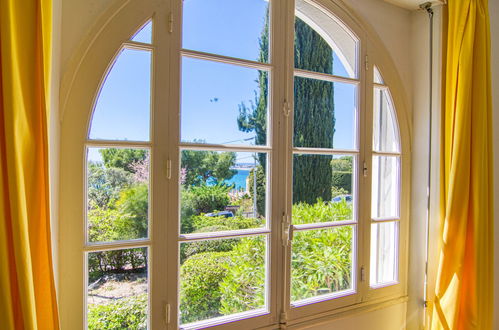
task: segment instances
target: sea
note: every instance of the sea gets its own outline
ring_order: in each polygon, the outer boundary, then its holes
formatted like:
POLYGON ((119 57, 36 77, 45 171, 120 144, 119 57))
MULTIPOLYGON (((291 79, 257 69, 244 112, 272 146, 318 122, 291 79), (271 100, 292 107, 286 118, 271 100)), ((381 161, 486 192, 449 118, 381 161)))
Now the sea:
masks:
POLYGON ((230 179, 224 181, 225 183, 230 185, 235 184, 235 189, 238 190, 246 190, 246 180, 249 175, 250 171, 251 170, 243 169, 236 169, 237 173, 230 179))

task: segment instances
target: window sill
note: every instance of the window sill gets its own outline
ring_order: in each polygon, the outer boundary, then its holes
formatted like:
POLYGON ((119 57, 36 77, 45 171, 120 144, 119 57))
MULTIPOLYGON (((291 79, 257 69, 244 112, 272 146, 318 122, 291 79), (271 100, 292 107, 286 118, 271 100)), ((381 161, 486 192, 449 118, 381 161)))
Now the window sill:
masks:
MULTIPOLYGON (((302 329, 323 324, 326 324, 337 319, 343 318, 354 315, 373 311, 399 304, 404 303, 408 301, 408 296, 400 296, 395 298, 373 300, 339 308, 331 311, 305 317, 288 321, 286 325, 288 329, 302 329)), ((268 330, 279 329, 279 324, 260 328, 258 330, 268 330)))

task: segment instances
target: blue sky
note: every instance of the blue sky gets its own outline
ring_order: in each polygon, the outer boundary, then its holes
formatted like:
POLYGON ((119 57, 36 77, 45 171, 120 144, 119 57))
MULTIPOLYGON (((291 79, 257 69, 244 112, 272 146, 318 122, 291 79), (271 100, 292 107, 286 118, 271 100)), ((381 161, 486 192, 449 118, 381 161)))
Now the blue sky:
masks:
MULTIPOLYGON (((181 103, 181 137, 182 141, 203 140, 209 143, 253 144, 254 132, 244 133, 237 128, 238 105, 243 101, 249 106, 250 100, 254 100, 257 88, 258 70, 244 67, 188 58, 184 58, 182 62, 181 103)), ((125 49, 119 55, 105 81, 97 101, 89 137, 93 139, 128 140, 149 141, 150 102, 150 75, 151 55, 149 51, 125 49)), ((184 0, 183 35, 183 48, 252 60, 257 60, 259 52, 259 38, 265 22, 265 13, 268 2, 264 0, 184 0)), ((353 148, 353 134, 355 91, 353 85, 335 83, 335 112, 336 120, 334 142, 336 148, 353 148)), ((136 41, 150 43, 152 26, 148 25, 132 39, 136 41)), ((338 58, 334 55, 334 74, 348 76, 338 58)), ((95 161, 97 156, 93 151, 89 158, 95 161)))

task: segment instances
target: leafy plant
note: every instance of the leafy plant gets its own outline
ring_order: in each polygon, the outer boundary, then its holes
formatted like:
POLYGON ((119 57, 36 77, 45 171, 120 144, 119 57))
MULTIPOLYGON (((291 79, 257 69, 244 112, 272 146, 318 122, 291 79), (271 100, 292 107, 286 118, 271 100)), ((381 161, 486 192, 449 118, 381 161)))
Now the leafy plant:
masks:
POLYGON ((182 266, 180 272, 181 283, 180 288, 180 316, 182 323, 187 323, 220 316, 221 298, 220 283, 226 275, 227 271, 226 263, 230 257, 231 252, 209 252, 194 255, 186 260, 182 266))
POLYGON ((236 173, 236 171, 230 168, 235 165, 236 155, 234 152, 223 152, 219 153, 214 151, 205 151, 183 150, 181 160, 181 167, 185 172, 185 179, 184 181, 186 186, 195 186, 204 185, 208 183, 218 184, 233 177, 236 173))
POLYGON ((183 233, 188 233, 193 231, 194 229, 192 222, 192 217, 200 214, 223 210, 229 203, 229 198, 228 194, 231 187, 224 184, 219 184, 215 185, 211 185, 191 186, 191 187, 182 189, 181 196, 181 224, 183 233))
POLYGON ((147 312, 148 298, 146 293, 140 295, 119 299, 107 304, 90 304, 88 308, 88 328, 92 330, 115 329, 147 329, 147 312))
POLYGON ((235 246, 230 259, 227 260, 227 274, 220 284, 221 298, 221 305, 220 312, 225 315, 251 310, 257 308, 263 307, 265 303, 265 240, 260 237, 249 237, 241 239, 239 244, 235 246))
MULTIPOLYGON (((257 206, 257 211, 259 215, 265 216, 266 200, 266 174, 263 166, 259 165, 258 164, 256 174, 256 184, 257 206)), ((255 191, 254 190, 254 174, 255 170, 254 169, 250 171, 248 179, 249 185, 248 190, 250 194, 252 202, 253 200, 255 191)))
POLYGON ((337 203, 325 202, 319 199, 315 204, 300 203, 294 204, 292 208, 293 224, 302 224, 320 222, 351 220, 352 218, 352 205, 343 200, 337 203))
POLYGON ((132 185, 133 180, 130 173, 120 168, 111 167, 111 168, 106 167, 99 163, 94 163, 90 162, 88 169, 88 208, 98 207, 108 209, 114 208, 116 202, 119 197, 121 191, 132 185))
POLYGON ((293 301, 315 296, 319 294, 329 293, 343 290, 349 288, 351 283, 352 249, 352 233, 353 231, 351 227, 338 227, 340 228, 317 230, 303 231, 296 235, 293 240, 292 257, 292 278, 291 295, 293 301))
POLYGON ((105 148, 99 150, 100 155, 101 154, 104 164, 107 168, 119 168, 131 173, 135 173, 134 164, 139 162, 145 160, 148 154, 148 151, 144 149, 122 148, 105 148))
POLYGON ((222 216, 210 217, 203 215, 198 216, 193 216, 193 226, 196 231, 201 231, 206 232, 206 230, 202 230, 207 227, 218 226, 222 226, 230 230, 244 229, 260 227, 262 224, 262 219, 258 218, 249 218, 241 216, 227 217, 227 218, 222 216))

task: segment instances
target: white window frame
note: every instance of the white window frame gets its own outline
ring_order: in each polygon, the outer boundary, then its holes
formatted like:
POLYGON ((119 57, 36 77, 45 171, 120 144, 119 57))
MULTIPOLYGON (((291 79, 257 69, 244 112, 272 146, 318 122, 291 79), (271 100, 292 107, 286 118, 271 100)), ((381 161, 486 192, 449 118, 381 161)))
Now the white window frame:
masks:
MULTIPOLYGON (((179 198, 178 181, 161 175, 167 162, 171 162, 171 178, 177 178, 179 174, 179 133, 181 36, 181 1, 168 1, 142 0, 113 5, 96 25, 71 62, 62 83, 61 177, 59 267, 59 300, 62 328, 83 329, 86 306, 86 261, 85 252, 126 247, 150 247, 149 297, 150 329, 178 328, 178 220, 179 198), (118 242, 98 246, 85 243, 86 231, 85 187, 86 167, 85 151, 88 146, 127 146, 151 148, 151 171, 150 238, 140 242, 118 242), (98 91, 115 56, 124 44, 141 49, 150 49, 153 53, 152 67, 151 142, 135 143, 123 141, 87 141, 88 129, 98 91), (127 41, 151 17, 153 21, 153 45, 148 45, 127 41), (166 313, 169 317, 169 324, 165 323, 166 313)), ((329 12, 342 21, 359 38, 358 61, 359 146, 357 176, 357 198, 358 230, 356 250, 355 294, 301 306, 290 306, 289 295, 290 245, 283 247, 281 224, 291 213, 290 195, 292 182, 292 115, 287 116, 281 110, 285 102, 293 101, 293 83, 294 1, 272 0, 271 54, 275 58, 288 59, 263 66, 271 67, 273 78, 269 92, 269 109, 274 109, 269 147, 272 157, 270 172, 275 173, 287 169, 286 175, 272 176, 268 184, 273 200, 267 217, 271 218, 269 288, 269 313, 240 321, 218 325, 217 329, 270 327, 285 322, 289 327, 301 325, 316 319, 359 309, 389 301, 406 299, 410 172, 409 122, 405 107, 404 92, 393 64, 377 37, 341 4, 334 1, 318 0, 314 2, 324 11, 329 12), (378 67, 390 92, 398 121, 400 134, 400 209, 398 251, 398 284, 373 288, 369 284, 371 209, 370 205, 372 156, 379 153, 372 152, 373 64, 378 67), (364 177, 362 166, 365 162, 368 172, 364 177)), ((216 55, 220 61, 233 61, 216 55)))

